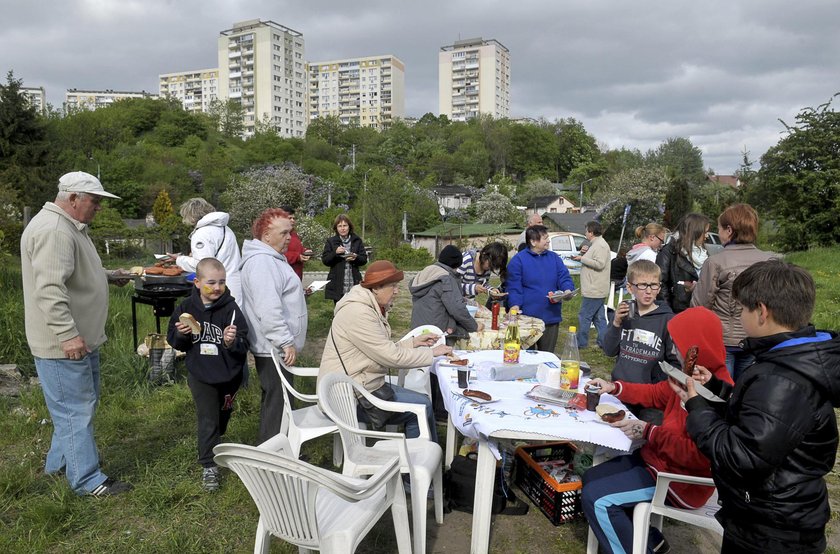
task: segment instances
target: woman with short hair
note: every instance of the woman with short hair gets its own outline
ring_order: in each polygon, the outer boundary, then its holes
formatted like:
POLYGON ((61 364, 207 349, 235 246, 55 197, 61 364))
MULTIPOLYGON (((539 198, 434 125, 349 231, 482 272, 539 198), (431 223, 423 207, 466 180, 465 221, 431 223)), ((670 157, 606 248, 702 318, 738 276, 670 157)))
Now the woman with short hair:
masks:
POLYGON ((321 258, 323 263, 330 268, 328 276, 329 281, 325 288, 325 298, 332 299, 336 304, 355 285, 361 281, 361 274, 359 268, 365 265, 368 261, 367 254, 362 239, 355 234, 352 222, 346 214, 339 214, 335 219, 332 227, 335 235, 327 239, 321 258))
POLYGON ((724 246, 723 250, 710 256, 703 265, 691 301, 691 306, 705 306, 714 312, 722 321, 724 342, 726 349, 726 366, 735 381, 754 360, 754 357, 743 350, 740 346, 740 342, 747 337, 740 320, 741 306, 732 296, 732 286, 735 279, 741 272, 755 263, 776 257, 773 253, 760 250, 754 245, 757 239, 759 224, 758 214, 752 206, 742 203, 730 206, 723 211, 718 218, 718 233, 724 246))

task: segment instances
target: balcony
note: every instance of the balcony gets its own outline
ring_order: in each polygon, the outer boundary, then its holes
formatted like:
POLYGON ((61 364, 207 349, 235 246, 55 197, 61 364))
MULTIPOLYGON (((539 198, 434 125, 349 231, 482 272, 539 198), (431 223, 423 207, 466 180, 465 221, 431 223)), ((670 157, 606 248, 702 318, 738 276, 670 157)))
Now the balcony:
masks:
POLYGON ((242 54, 240 50, 235 50, 237 51, 230 52, 228 56, 230 60, 231 59, 237 58, 241 57, 242 54))
POLYGON ((231 71, 229 74, 229 78, 232 79, 240 78, 241 76, 241 71, 231 71))

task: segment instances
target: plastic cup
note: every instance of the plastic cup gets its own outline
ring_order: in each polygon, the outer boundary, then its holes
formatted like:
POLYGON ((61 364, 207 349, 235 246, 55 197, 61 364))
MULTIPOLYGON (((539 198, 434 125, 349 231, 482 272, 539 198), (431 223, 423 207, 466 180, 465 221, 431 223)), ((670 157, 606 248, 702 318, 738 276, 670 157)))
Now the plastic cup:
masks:
POLYGON ((458 383, 459 388, 464 389, 468 388, 469 383, 470 369, 469 367, 460 367, 457 369, 458 383))
POLYGON ((594 411, 598 405, 600 400, 600 392, 601 388, 596 385, 586 385, 584 390, 586 395, 586 409, 589 411, 594 411))

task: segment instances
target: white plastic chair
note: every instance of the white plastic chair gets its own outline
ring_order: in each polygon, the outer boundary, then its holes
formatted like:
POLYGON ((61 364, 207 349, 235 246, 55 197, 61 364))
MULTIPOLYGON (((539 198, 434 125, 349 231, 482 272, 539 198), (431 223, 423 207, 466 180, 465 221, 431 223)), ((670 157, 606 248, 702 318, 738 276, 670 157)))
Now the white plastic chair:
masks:
MULTIPOLYGON (((424 394, 430 398, 432 394, 430 382, 430 366, 408 369, 400 369, 397 376, 386 376, 387 382, 424 394)), ((439 328, 433 325, 422 325, 407 333, 401 340, 418 336, 422 334, 436 334, 441 337, 433 346, 445 344, 444 332, 439 328)))
POLYGON ((670 473, 658 473, 656 487, 652 501, 648 503, 640 503, 635 506, 633 516, 634 535, 633 546, 633 554, 644 554, 647 548, 648 534, 648 528, 651 523, 661 531, 663 516, 717 532, 721 537, 724 531, 715 516, 720 507, 717 502, 718 496, 716 490, 702 507, 695 509, 683 509, 666 505, 665 501, 670 484, 675 482, 714 486, 714 481, 710 478, 689 476, 670 473))
MULTIPOLYGON (((718 495, 716 490, 703 506, 694 510, 677 508, 665 504, 669 486, 673 482, 688 483, 715 487, 712 478, 698 477, 662 472, 658 474, 653 500, 649 503, 639 503, 634 507, 633 516, 633 554, 644 554, 647 548, 648 534, 648 529, 651 524, 662 530, 663 516, 703 528, 712 530, 722 536, 724 531, 714 516, 720 507, 717 503, 718 495)), ((590 528, 588 537, 586 554, 597 554, 598 550, 597 539, 590 528)))
POLYGON ((435 519, 440 525, 443 521, 443 506, 442 451, 440 446, 431 440, 424 406, 416 404, 384 401, 374 396, 344 373, 336 372, 321 377, 318 386, 319 403, 326 414, 338 425, 342 440, 344 459, 343 474, 352 476, 369 475, 379 470, 380 466, 396 454, 400 456, 401 472, 410 476, 412 514, 414 538, 414 552, 425 553, 426 538, 427 494, 431 483, 434 487, 434 501, 435 519), (420 432, 419 438, 408 439, 401 433, 386 432, 360 429, 358 421, 356 394, 362 395, 378 408, 399 413, 412 412, 417 416, 420 432), (370 446, 366 446, 366 438, 383 439, 370 446))
MULTIPOLYGON (((287 436, 290 443, 294 457, 299 457, 302 443, 327 434, 334 434, 333 441, 333 462, 336 467, 342 466, 342 451, 340 445, 340 438, 336 424, 324 414, 317 404, 318 399, 316 394, 305 394, 298 391, 289 382, 281 369, 285 369, 295 376, 306 377, 317 377, 319 368, 285 367, 272 350, 271 356, 280 378, 282 384, 284 400, 283 419, 281 423, 281 434, 287 436), (293 409, 290 396, 310 405, 297 409, 293 409)), ((257 446, 270 451, 275 450, 274 437, 257 446)))
POLYGON ((411 549, 406 501, 400 476, 400 465, 397 456, 383 463, 376 474, 367 479, 350 478, 309 464, 292 457, 289 441, 281 434, 276 437, 278 452, 270 452, 254 447, 236 444, 220 444, 214 448, 216 464, 229 468, 239 476, 256 504, 260 514, 254 546, 254 554, 268 554, 271 534, 298 547, 301 553, 317 550, 323 553, 352 553, 385 512, 391 508, 399 553, 410 553, 411 549))

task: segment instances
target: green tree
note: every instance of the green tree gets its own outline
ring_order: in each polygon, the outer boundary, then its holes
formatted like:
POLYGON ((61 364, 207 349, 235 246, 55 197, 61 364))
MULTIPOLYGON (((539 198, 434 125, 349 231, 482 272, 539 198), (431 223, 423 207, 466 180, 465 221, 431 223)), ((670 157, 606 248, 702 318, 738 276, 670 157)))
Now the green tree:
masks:
POLYGON ((663 142, 657 149, 648 152, 646 158, 647 163, 654 166, 671 169, 676 176, 683 178, 688 182, 689 186, 696 187, 702 185, 705 181, 705 173, 703 167, 702 151, 693 145, 689 139, 681 137, 672 137, 663 142))
POLYGON ((511 126, 511 149, 509 165, 511 172, 515 173, 518 180, 522 181, 531 178, 543 177, 549 179, 556 177, 556 147, 553 134, 551 130, 531 124, 516 124, 511 126))
POLYGON ((47 181, 41 171, 41 167, 47 156, 46 130, 44 122, 35 109, 20 92, 22 81, 15 79, 13 72, 8 71, 6 85, 0 85, 0 187, 8 187, 16 192, 15 200, 30 206, 38 206, 54 195, 54 187, 45 185, 47 181))
POLYGON ((209 109, 210 119, 225 137, 232 138, 242 137, 244 133, 244 123, 243 121, 244 111, 240 103, 234 100, 223 101, 218 99, 211 102, 209 109))
POLYGON ((670 229, 674 229, 683 216, 692 211, 693 201, 691 190, 686 180, 680 177, 673 177, 670 181, 665 197, 665 211, 663 215, 663 224, 670 229))
POLYGON ((759 190, 769 201, 778 226, 780 243, 784 249, 799 250, 812 245, 826 246, 840 242, 840 114, 833 109, 831 101, 840 94, 836 93, 830 101, 815 108, 809 107, 801 110, 792 125, 782 122, 787 132, 785 137, 763 155, 759 172, 759 190))
POLYGON ((594 137, 587 133, 582 124, 573 118, 556 120, 551 124, 542 121, 541 125, 553 133, 556 150, 554 165, 556 174, 555 175, 557 182, 563 182, 576 167, 583 164, 596 162, 601 156, 594 137))
POLYGON ((164 189, 158 193, 153 205, 152 211, 155 221, 161 226, 174 212, 171 200, 168 191, 164 189))
POLYGON ((556 185, 544 178, 537 178, 527 182, 520 188, 520 192, 517 197, 517 201, 522 205, 529 205, 534 198, 541 197, 558 195, 556 185))

